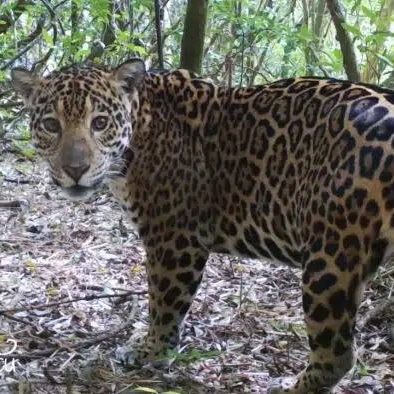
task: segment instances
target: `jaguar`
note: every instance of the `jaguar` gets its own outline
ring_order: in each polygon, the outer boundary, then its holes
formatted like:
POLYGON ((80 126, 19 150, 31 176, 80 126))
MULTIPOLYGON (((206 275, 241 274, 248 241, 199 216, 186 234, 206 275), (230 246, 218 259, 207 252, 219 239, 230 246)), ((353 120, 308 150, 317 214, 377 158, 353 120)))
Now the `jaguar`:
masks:
POLYGON ((108 185, 138 231, 146 250, 146 265, 149 293, 149 329, 144 345, 133 353, 140 363, 152 362, 178 345, 183 321, 198 289, 209 254, 215 252, 256 259, 274 260, 302 270, 302 301, 310 350, 308 366, 289 384, 282 378, 270 388, 272 393, 308 393, 329 392, 354 365, 354 340, 356 316, 367 281, 393 252, 394 236, 394 91, 371 85, 314 77, 289 78, 260 86, 234 88, 217 85, 179 69, 159 73, 146 71, 143 60, 133 58, 115 67, 86 64, 72 65, 43 77, 25 69, 15 68, 11 73, 13 85, 30 111, 30 125, 35 148, 48 164, 50 175, 67 196, 75 200, 86 198, 104 183, 108 185))

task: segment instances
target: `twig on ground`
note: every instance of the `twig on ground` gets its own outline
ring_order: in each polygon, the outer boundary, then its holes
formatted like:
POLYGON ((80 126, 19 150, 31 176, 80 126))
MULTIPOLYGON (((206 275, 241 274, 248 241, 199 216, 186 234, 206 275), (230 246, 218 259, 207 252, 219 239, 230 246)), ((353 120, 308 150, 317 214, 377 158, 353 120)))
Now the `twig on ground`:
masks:
POLYGON ((20 184, 26 184, 35 183, 34 181, 30 179, 26 179, 14 178, 5 177, 2 179, 6 182, 20 184))
POLYGON ((5 201, 1 200, 0 203, 0 208, 24 208, 28 206, 29 205, 27 201, 25 200, 15 200, 5 201))
POLYGON ((386 310, 387 310, 392 307, 394 307, 394 298, 390 298, 392 299, 385 300, 383 301, 377 306, 373 309, 371 311, 367 312, 364 318, 360 320, 360 321, 357 325, 360 330, 371 320, 379 316, 383 316, 386 310))
POLYGON ((78 342, 69 343, 57 340, 55 341, 48 340, 52 345, 56 345, 56 348, 49 348, 45 350, 36 352, 32 351, 28 353, 9 353, 1 356, 3 359, 10 360, 14 359, 23 360, 29 360, 42 358, 51 356, 55 351, 57 353, 62 351, 75 352, 80 349, 91 346, 97 343, 110 340, 132 327, 134 323, 133 319, 134 319, 137 309, 137 303, 134 301, 128 320, 123 325, 112 331, 106 331, 102 333, 97 333, 95 338, 90 339, 78 342))
POLYGON ((123 298, 128 297, 132 295, 145 295, 148 291, 130 291, 120 294, 91 295, 88 296, 71 299, 45 304, 41 304, 33 306, 26 306, 19 308, 0 310, 0 315, 8 316, 6 314, 27 311, 58 306, 63 304, 67 304, 79 301, 89 301, 97 299, 110 298, 118 297, 123 298))
POLYGON ((28 320, 23 319, 13 316, 8 313, 3 311, 3 313, 0 313, 0 315, 1 315, 10 320, 12 320, 22 324, 34 327, 36 326, 31 322, 27 321, 28 320))
POLYGON ((42 369, 43 371, 44 376, 48 379, 49 382, 55 385, 60 385, 63 383, 59 381, 50 373, 49 368, 46 364, 42 369))

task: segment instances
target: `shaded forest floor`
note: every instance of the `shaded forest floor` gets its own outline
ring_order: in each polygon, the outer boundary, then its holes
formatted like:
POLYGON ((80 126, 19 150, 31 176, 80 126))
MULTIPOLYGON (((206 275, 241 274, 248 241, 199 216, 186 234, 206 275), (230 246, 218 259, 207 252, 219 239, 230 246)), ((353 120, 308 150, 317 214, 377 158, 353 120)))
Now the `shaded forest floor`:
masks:
MULTIPOLYGON (((283 375, 293 375, 305 366, 308 350, 302 314, 299 273, 288 268, 256 261, 244 260, 215 255, 210 258, 203 283, 187 320, 182 342, 183 353, 169 370, 156 370, 149 368, 128 371, 116 361, 115 349, 125 344, 131 335, 140 336, 145 332, 147 319, 147 298, 142 245, 115 202, 104 190, 85 203, 73 203, 63 198, 55 187, 49 183, 42 165, 8 153, 9 147, 5 143, 0 148, 0 201, 22 200, 21 208, 0 208, 0 393, 138 393, 145 387, 145 392, 206 393, 265 393, 270 379, 283 375)), ((394 269, 393 264, 381 271, 368 289, 361 309, 359 323, 364 329, 357 334, 358 364, 337 389, 337 393, 394 393, 394 332, 387 322, 394 322, 394 308, 385 303, 394 291, 394 269)))

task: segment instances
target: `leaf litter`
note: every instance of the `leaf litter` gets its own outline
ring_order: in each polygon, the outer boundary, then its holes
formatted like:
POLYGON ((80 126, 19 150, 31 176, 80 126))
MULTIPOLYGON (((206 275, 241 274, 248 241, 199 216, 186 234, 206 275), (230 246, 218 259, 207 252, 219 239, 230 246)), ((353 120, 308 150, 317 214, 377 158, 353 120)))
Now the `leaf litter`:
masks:
MULTIPOLYGON (((306 366, 308 351, 307 337, 303 320, 300 286, 300 272, 276 264, 221 255, 211 255, 202 284, 185 323, 180 352, 170 368, 158 370, 148 366, 137 369, 124 368, 115 358, 115 349, 128 343, 130 337, 142 337, 147 328, 148 308, 143 246, 128 221, 127 217, 106 190, 99 191, 86 203, 74 203, 63 198, 59 190, 48 181, 43 165, 38 161, 28 161, 9 152, 3 146, 0 165, 0 393, 119 393, 264 393, 271 380, 279 376, 296 374, 306 366)), ((358 363, 336 389, 335 393, 394 393, 394 266, 389 264, 380 270, 375 281, 368 288, 360 310, 357 337, 358 363)))

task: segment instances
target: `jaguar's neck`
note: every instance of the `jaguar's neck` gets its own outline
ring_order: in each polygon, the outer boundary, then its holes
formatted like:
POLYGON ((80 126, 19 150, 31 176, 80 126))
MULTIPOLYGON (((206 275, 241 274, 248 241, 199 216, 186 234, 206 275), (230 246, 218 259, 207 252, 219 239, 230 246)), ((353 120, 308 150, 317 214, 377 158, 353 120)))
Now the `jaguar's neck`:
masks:
POLYGON ((164 146, 172 145, 171 149, 181 160, 186 150, 192 150, 194 156, 203 155, 208 167, 214 168, 217 159, 220 154, 219 139, 223 137, 223 129, 229 121, 230 108, 234 93, 238 90, 217 86, 202 79, 192 78, 188 72, 183 70, 179 70, 162 74, 148 74, 138 92, 138 96, 132 104, 132 136, 129 150, 124 154, 125 168, 130 168, 139 151, 148 152, 159 161, 160 151, 164 146))

